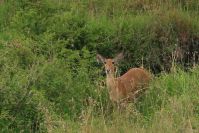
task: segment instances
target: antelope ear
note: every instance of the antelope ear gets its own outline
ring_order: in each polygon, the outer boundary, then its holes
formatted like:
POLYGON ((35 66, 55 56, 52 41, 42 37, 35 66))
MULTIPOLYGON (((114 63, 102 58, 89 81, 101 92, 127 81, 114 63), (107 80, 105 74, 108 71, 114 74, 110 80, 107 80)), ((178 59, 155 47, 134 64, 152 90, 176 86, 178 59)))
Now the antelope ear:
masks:
POLYGON ((97 62, 101 62, 104 63, 105 62, 105 58, 99 54, 96 55, 97 62))
POLYGON ((113 60, 115 60, 113 61, 117 63, 124 58, 123 52, 119 53, 113 60))

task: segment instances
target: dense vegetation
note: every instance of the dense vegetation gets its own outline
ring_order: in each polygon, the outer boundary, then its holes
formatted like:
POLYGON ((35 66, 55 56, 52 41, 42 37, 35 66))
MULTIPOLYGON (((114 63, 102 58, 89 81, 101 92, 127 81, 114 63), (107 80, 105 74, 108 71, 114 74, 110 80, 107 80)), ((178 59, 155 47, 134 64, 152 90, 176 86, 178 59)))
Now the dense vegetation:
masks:
POLYGON ((16 0, 2 0, 0 3, 0 132, 102 132, 186 132, 199 132, 199 68, 197 67, 199 47, 199 0, 193 0, 106 0, 16 0), (101 64, 98 64, 95 57, 97 52, 109 58, 122 51, 125 53, 125 58, 119 67, 121 74, 131 67, 141 66, 143 62, 145 67, 155 74, 154 78, 147 92, 140 97, 136 103, 129 104, 129 107, 122 113, 117 111, 109 100, 108 93, 104 81, 104 74, 101 64))

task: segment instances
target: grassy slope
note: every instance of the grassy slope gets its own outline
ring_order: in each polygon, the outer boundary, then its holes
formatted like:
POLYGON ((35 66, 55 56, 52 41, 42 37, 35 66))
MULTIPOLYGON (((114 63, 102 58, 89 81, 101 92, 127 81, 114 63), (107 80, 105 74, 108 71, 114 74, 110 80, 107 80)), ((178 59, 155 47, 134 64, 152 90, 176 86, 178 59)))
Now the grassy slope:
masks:
POLYGON ((73 126, 72 122, 70 122, 68 130, 76 132, 76 131, 89 132, 114 132, 112 133, 127 132, 162 132, 198 132, 199 130, 198 126, 199 126, 199 101, 198 97, 199 93, 198 87, 199 87, 198 81, 199 73, 199 69, 196 68, 187 73, 179 70, 170 74, 162 74, 154 79, 150 86, 149 90, 144 95, 135 105, 129 105, 127 109, 124 112, 120 113, 115 110, 110 114, 108 116, 103 112, 98 116, 96 118, 93 108, 94 105, 87 108, 82 116, 81 121, 77 122, 78 128, 73 126))
POLYGON ((12 1, 0 5, 0 80, 0 131, 5 132, 81 132, 158 132, 191 132, 187 130, 199 131, 199 68, 197 67, 187 72, 181 70, 177 70, 168 74, 163 73, 153 79, 149 90, 140 98, 136 104, 129 105, 128 109, 122 113, 113 108, 111 103, 108 98, 108 93, 103 82, 104 80, 101 67, 96 62, 95 55, 97 51, 107 56, 112 56, 122 49, 126 50, 128 56, 121 66, 122 71, 126 71, 129 67, 140 65, 142 56, 147 67, 151 64, 162 63, 160 57, 162 57, 178 43, 177 39, 182 33, 186 33, 184 37, 197 36, 199 32, 199 6, 197 0, 192 0, 188 2, 181 0, 158 1, 154 0, 133 1, 127 0, 103 0, 99 2, 94 0, 70 1, 39 0, 35 2, 30 0, 12 1))

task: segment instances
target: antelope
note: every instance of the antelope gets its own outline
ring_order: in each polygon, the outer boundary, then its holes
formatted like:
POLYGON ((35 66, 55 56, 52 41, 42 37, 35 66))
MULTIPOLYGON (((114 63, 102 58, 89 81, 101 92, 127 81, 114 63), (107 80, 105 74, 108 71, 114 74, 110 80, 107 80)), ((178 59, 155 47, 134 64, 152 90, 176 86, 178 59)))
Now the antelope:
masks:
POLYGON ((105 70, 106 74, 106 84, 109 91, 110 100, 117 103, 120 103, 124 101, 129 101, 134 100, 135 97, 138 92, 147 87, 148 84, 151 78, 150 73, 143 68, 132 68, 126 72, 126 73, 119 77, 117 77, 115 76, 116 70, 115 64, 119 62, 124 57, 122 52, 112 59, 110 58, 107 59, 102 56, 103 55, 97 54, 97 58, 96 56, 98 62, 102 62, 104 65, 105 70))

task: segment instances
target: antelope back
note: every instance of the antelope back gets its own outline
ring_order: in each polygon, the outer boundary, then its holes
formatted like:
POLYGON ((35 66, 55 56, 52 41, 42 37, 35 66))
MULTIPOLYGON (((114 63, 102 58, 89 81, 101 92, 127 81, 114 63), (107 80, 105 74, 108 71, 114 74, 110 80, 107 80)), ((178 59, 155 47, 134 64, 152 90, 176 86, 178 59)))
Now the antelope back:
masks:
POLYGON ((120 77, 118 78, 124 82, 121 83, 125 84, 126 89, 127 88, 130 88, 131 90, 132 91, 143 87, 147 85, 151 78, 150 74, 145 69, 141 68, 131 68, 130 70, 120 77))

